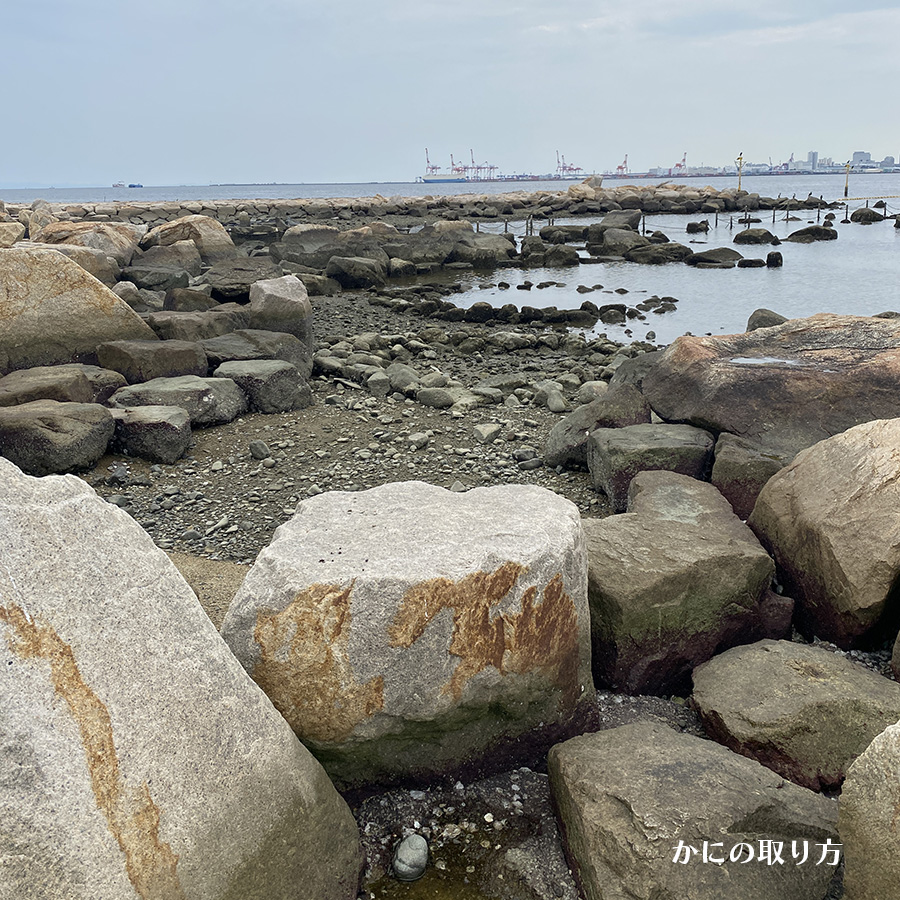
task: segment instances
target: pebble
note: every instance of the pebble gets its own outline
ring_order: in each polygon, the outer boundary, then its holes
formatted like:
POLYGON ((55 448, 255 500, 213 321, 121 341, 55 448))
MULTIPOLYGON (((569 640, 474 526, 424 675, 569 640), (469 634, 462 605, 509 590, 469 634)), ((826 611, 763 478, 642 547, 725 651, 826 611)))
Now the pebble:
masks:
POLYGON ((252 440, 249 445, 249 451, 252 458, 259 460, 265 460, 271 456, 271 451, 267 444, 261 440, 252 440))
POLYGON ((414 834, 402 839, 395 852, 392 865, 394 873, 397 879, 403 881, 415 881, 423 876, 428 860, 428 843, 422 835, 414 834))

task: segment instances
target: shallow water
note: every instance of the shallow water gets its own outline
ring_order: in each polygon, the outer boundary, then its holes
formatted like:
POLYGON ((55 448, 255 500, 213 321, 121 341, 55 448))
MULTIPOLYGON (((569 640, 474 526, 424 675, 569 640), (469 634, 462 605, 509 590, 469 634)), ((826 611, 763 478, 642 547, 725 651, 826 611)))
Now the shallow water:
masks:
MULTIPOLYGON (((660 266, 623 262, 596 263, 566 268, 502 269, 490 274, 464 272, 458 279, 467 290, 452 298, 457 305, 468 306, 480 299, 496 306, 507 304, 576 309, 587 299, 599 305, 621 301, 632 307, 652 295, 677 297, 677 311, 658 315, 648 312, 646 321, 631 321, 623 326, 598 325, 591 334, 605 333, 614 340, 643 340, 649 331, 655 332, 655 343, 667 344, 681 334, 731 334, 745 331, 749 315, 757 308, 769 308, 790 318, 808 316, 821 312, 869 315, 900 308, 900 231, 891 220, 872 225, 840 224, 844 212, 836 211, 838 240, 807 244, 783 243, 778 246, 736 246, 745 257, 763 258, 774 248, 784 255, 783 268, 699 269, 678 262, 660 266), (540 290, 520 291, 514 287, 527 281, 563 283, 540 290), (576 292, 577 285, 599 285, 603 288, 584 294, 576 292), (512 285, 505 291, 496 286, 502 280, 512 285)), ((745 227, 737 222, 738 214, 720 215, 716 226, 714 216, 646 216, 646 231, 662 230, 669 238, 700 251, 725 246, 734 247, 733 234, 745 227), (710 229, 707 235, 686 235, 687 221, 710 220, 710 229)), ((800 221, 786 221, 782 212, 773 224, 771 212, 754 214, 763 221, 750 227, 764 227, 783 240, 788 234, 817 220, 816 211, 793 213, 800 221)), ((559 219, 555 224, 583 224, 585 220, 559 219)), ((523 234, 523 223, 513 223, 517 234, 523 234)))

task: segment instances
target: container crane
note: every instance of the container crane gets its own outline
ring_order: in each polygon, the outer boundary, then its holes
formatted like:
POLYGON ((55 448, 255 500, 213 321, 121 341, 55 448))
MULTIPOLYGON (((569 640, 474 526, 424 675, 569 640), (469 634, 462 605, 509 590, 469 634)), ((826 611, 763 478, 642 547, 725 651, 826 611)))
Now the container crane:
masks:
POLYGON ((617 165, 616 174, 619 176, 623 176, 628 174, 628 155, 626 154, 622 163, 618 167, 617 165))
POLYGON ((559 150, 556 151, 557 159, 557 167, 556 171, 559 176, 564 177, 572 175, 576 175, 583 172, 583 168, 566 163, 565 156, 560 157, 559 150))
POLYGON ((425 148, 426 160, 426 173, 429 175, 436 175, 440 170, 440 166, 435 164, 430 163, 428 148, 425 148))
POLYGON ((674 170, 670 170, 670 175, 684 175, 686 171, 686 150, 680 162, 676 163, 674 167, 674 170))

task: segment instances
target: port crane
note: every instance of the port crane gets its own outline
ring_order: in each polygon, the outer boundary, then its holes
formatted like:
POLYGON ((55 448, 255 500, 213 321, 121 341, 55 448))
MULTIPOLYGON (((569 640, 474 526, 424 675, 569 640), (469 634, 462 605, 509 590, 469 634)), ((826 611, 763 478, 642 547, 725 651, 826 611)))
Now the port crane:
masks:
POLYGON ((583 172, 583 168, 566 163, 565 156, 560 157, 559 150, 556 151, 557 161, 557 166, 556 171, 559 176, 564 176, 577 175, 583 172))
POLYGON ((436 175, 440 170, 440 166, 436 164, 432 164, 430 161, 428 148, 425 148, 426 160, 426 173, 429 175, 436 175))
POLYGON ((617 166, 616 173, 619 176, 623 176, 628 174, 628 155, 626 154, 622 163, 617 166))
POLYGON ((673 168, 669 170, 669 175, 684 175, 686 172, 686 150, 680 162, 677 162, 673 168))

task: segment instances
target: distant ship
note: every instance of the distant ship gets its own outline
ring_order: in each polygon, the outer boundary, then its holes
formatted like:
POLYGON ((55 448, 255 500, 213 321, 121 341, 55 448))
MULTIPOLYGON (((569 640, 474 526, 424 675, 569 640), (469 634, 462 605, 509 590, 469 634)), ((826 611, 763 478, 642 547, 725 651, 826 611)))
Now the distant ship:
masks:
POLYGON ((139 183, 129 183, 127 188, 143 188, 143 184, 139 183))
POLYGON ((113 188, 125 188, 126 186, 124 182, 117 182, 112 185, 113 188))

